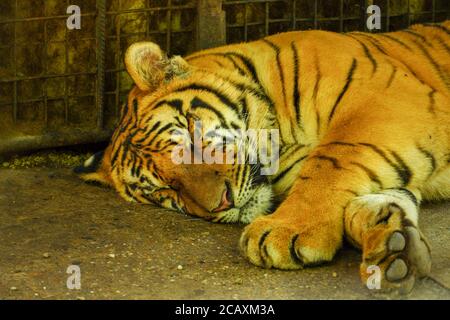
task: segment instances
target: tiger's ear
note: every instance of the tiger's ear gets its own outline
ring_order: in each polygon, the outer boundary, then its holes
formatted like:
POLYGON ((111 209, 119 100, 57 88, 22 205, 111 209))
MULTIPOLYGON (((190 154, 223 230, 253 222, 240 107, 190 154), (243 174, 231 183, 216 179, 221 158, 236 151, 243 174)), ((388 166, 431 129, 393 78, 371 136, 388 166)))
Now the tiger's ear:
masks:
POLYGON ((108 186, 112 185, 111 181, 105 167, 105 164, 103 160, 104 156, 104 150, 93 155, 83 163, 83 165, 76 167, 73 171, 77 174, 84 180, 88 182, 92 182, 97 183, 108 186))
POLYGON ((188 68, 188 64, 185 60, 178 56, 169 59, 157 44, 150 42, 138 42, 131 45, 127 50, 125 56, 125 64, 128 72, 138 87, 143 91, 151 91, 157 89, 164 80, 168 80, 175 76, 181 75, 187 72, 188 68))

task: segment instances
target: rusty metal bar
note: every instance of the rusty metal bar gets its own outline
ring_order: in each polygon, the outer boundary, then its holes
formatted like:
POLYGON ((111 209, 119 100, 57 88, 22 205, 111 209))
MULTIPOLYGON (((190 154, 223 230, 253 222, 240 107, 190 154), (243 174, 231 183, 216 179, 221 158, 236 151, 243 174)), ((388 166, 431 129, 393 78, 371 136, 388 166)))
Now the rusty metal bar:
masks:
MULTIPOLYGON (((14 67, 14 74, 13 95, 13 113, 12 115, 13 119, 13 123, 16 124, 17 122, 18 111, 17 86, 17 63, 15 57, 16 59, 17 53, 17 25, 18 24, 14 23, 14 30, 13 55, 14 63, 13 61, 14 67)), ((17 6, 18 0, 15 0, 14 18, 17 18, 17 6)))
POLYGON ((247 42, 248 40, 248 23, 247 19, 248 11, 248 5, 246 2, 244 5, 244 41, 247 42))
MULTIPOLYGON (((69 96, 68 88, 67 77, 64 77, 64 115, 65 113, 64 123, 67 125, 69 121, 69 107, 68 94, 69 96)), ((65 47, 65 72, 63 72, 67 75, 68 71, 69 57, 68 59, 69 54, 68 45, 69 47, 68 36, 68 28, 65 28, 65 35, 64 39, 65 43, 64 49, 65 47)), ((67 8, 70 5, 69 0, 66 0, 66 4, 67 8)))
MULTIPOLYGON (((42 21, 54 20, 63 19, 67 19, 67 15, 56 15, 58 16, 42 17, 37 17, 21 18, 9 19, 0 21, 0 24, 14 23, 21 22, 42 21)), ((87 13, 83 14, 84 13, 80 14, 81 18, 90 16, 94 16, 97 14, 93 13, 87 13)))
MULTIPOLYGON (((109 15, 120 15, 124 14, 148 12, 163 11, 169 10, 170 7, 173 10, 182 10, 191 9, 195 9, 198 7, 195 5, 191 5, 187 4, 189 5, 176 5, 166 6, 156 7, 146 8, 132 9, 128 9, 116 11, 107 11, 106 14, 109 15)), ((215 1, 219 1, 221 0, 217 0, 215 1)))
MULTIPOLYGON (((296 16, 296 8, 297 0, 293 0, 292 3, 292 30, 295 30, 296 28, 297 17, 296 16)), ((267 3, 266 4, 267 6, 267 3)))
POLYGON ((360 29, 363 31, 368 31, 367 28, 366 22, 367 12, 367 0, 361 0, 360 3, 360 29))
POLYGON ((432 0, 432 22, 435 23, 436 21, 436 11, 435 13, 436 7, 436 0, 432 0))
MULTIPOLYGON (((44 23, 44 42, 43 53, 44 69, 44 73, 47 74, 48 70, 48 63, 47 48, 48 44, 47 33, 47 20, 45 20, 44 23)), ((44 103, 44 118, 45 126, 48 127, 48 111, 47 90, 47 78, 45 78, 42 84, 43 97, 44 103)))
MULTIPOLYGON (((145 11, 146 20, 147 18, 146 25, 146 40, 148 40, 150 33, 150 23, 149 25, 150 17, 150 12, 152 11, 147 11, 146 13, 145 11)), ((150 7, 150 0, 146 0, 146 2, 145 3, 147 8, 150 7)))
POLYGON ((168 2, 168 9, 166 15, 167 23, 166 21, 167 26, 166 33, 166 51, 169 56, 171 53, 171 38, 172 18, 172 0, 167 0, 168 2))
POLYGON ((318 27, 318 0, 314 0, 314 14, 313 21, 314 29, 317 29, 318 27))
POLYGON ((386 30, 384 31, 389 32, 390 30, 390 17, 391 19, 390 12, 390 5, 389 1, 387 1, 386 10, 386 30))
POLYGON ((411 19, 410 4, 410 0, 408 0, 407 3, 407 23, 409 27, 411 24, 411 19))
POLYGON ((97 8, 96 31, 96 35, 97 39, 96 44, 97 54, 96 52, 97 63, 96 96, 97 118, 97 127, 102 130, 104 123, 104 101, 105 79, 105 48, 106 44, 105 40, 106 24, 106 0, 97 0, 97 8))
MULTIPOLYGON (((116 26, 116 67, 118 68, 120 67, 121 59, 121 45, 120 41, 121 37, 121 16, 117 15, 116 14, 115 19, 117 19, 116 26)), ((116 81, 115 96, 115 100, 116 114, 119 115, 120 113, 120 73, 116 73, 116 81)), ((119 10, 122 9, 122 2, 123 1, 119 0, 119 10)))
POLYGON ((92 75, 96 75, 96 72, 77 72, 73 73, 54 74, 35 76, 21 77, 5 79, 0 79, 0 83, 5 83, 17 81, 23 81, 32 80, 43 79, 62 78, 70 76, 75 76, 92 75))
POLYGON ((204 49, 224 45, 226 42, 226 32, 225 13, 222 9, 222 1, 214 0, 198 0, 197 7, 197 38, 196 45, 197 49, 204 49))
MULTIPOLYGON (((290 19, 269 19, 268 18, 267 23, 281 23, 285 22, 287 23, 292 22, 292 19, 288 18, 290 19)), ((328 18, 317 18, 318 23, 319 22, 328 21, 339 21, 341 17, 332 17, 328 18)), ((248 22, 248 26, 264 25, 267 21, 265 19, 264 22, 248 22)), ((239 28, 243 27, 243 24, 235 23, 237 24, 229 24, 228 23, 227 28, 239 28)), ((360 16, 350 17, 342 19, 345 21, 360 20, 360 16)), ((311 18, 300 18, 295 21, 299 22, 311 22, 311 18)))
MULTIPOLYGON (((33 103, 37 102, 41 102, 43 101, 43 97, 39 97, 41 98, 37 98, 31 99, 21 100, 20 103, 25 104, 33 103)), ((94 97, 95 99, 95 94, 80 94, 78 95, 74 95, 70 96, 69 94, 69 98, 79 98, 94 97)), ((60 101, 64 99, 64 96, 59 96, 51 97, 47 96, 47 101, 60 101)), ((11 104, 8 102, 2 102, 1 101, 0 106, 9 105, 11 104)), ((110 92, 105 92, 110 94, 112 93, 110 92)))

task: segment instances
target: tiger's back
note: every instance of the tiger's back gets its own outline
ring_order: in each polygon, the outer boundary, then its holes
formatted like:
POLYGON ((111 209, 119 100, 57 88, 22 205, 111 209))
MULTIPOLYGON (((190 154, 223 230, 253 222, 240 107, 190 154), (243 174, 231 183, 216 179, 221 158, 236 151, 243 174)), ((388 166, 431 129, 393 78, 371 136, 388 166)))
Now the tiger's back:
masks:
MULTIPOLYGON (((248 77, 260 85, 270 98, 276 113, 284 149, 297 144, 308 145, 310 151, 319 144, 349 138, 344 135, 326 137, 331 126, 348 126, 348 122, 356 123, 359 132, 368 126, 363 123, 370 120, 373 131, 367 130, 366 135, 385 135, 385 147, 395 149, 400 145, 411 144, 443 146, 433 153, 443 164, 448 158, 447 150, 450 144, 450 50, 450 21, 436 25, 415 25, 409 29, 390 33, 374 34, 355 32, 340 34, 316 30, 284 33, 253 42, 211 49, 196 53, 186 58, 192 65, 212 70, 232 70, 248 77), (410 122, 402 120, 391 124, 385 118, 410 118, 410 122), (411 131, 411 121, 416 124, 417 137, 411 131), (429 132, 430 140, 425 140, 419 136, 425 136, 424 132, 429 132), (396 134, 400 132, 408 133, 409 137, 396 134), (362 113, 365 119, 359 119, 362 113), (333 59, 328 58, 332 52, 333 59)), ((434 199, 450 197, 448 172, 444 163, 438 173, 426 180, 422 179, 417 183, 423 191, 425 198, 434 199)), ((300 168, 283 178, 288 181, 275 186, 279 193, 287 192, 300 168)), ((288 161, 288 165, 305 156, 307 152, 300 152, 288 161)), ((410 155, 413 163, 416 156, 410 155)))

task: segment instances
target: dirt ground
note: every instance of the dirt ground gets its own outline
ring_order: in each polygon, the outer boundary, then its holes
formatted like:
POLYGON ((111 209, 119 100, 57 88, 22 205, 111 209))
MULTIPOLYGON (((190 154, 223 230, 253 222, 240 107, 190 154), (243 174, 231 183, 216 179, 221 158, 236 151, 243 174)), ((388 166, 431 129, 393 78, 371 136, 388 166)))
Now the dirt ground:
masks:
POLYGON ((375 294, 360 283, 358 272, 360 253, 346 246, 337 256, 334 262, 324 266, 297 271, 266 270, 253 266, 240 255, 237 245, 242 225, 218 225, 151 206, 126 203, 111 190, 85 184, 67 169, 0 169, 0 299, 336 299, 450 299, 450 203, 428 204, 422 209, 421 222, 422 229, 429 238, 433 248, 433 269, 431 277, 418 282, 410 295, 403 297, 375 294), (70 265, 79 265, 81 272, 81 290, 68 290, 66 282, 69 275, 65 272, 70 265))

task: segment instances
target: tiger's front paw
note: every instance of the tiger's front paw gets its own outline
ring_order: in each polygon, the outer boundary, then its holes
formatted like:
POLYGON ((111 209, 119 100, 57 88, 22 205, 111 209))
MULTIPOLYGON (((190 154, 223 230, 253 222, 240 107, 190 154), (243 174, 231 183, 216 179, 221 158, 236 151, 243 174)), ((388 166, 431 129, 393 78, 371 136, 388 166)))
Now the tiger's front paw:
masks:
POLYGON ((332 259, 338 245, 332 246, 328 243, 321 247, 319 244, 320 240, 316 241, 312 238, 314 234, 304 232, 303 228, 294 222, 287 220, 278 219, 272 216, 257 218, 255 221, 245 228, 240 240, 240 248, 244 255, 255 265, 267 268, 289 269, 291 270, 303 268, 305 265, 327 261, 332 259), (316 246, 308 246, 309 242, 317 244, 316 246))

